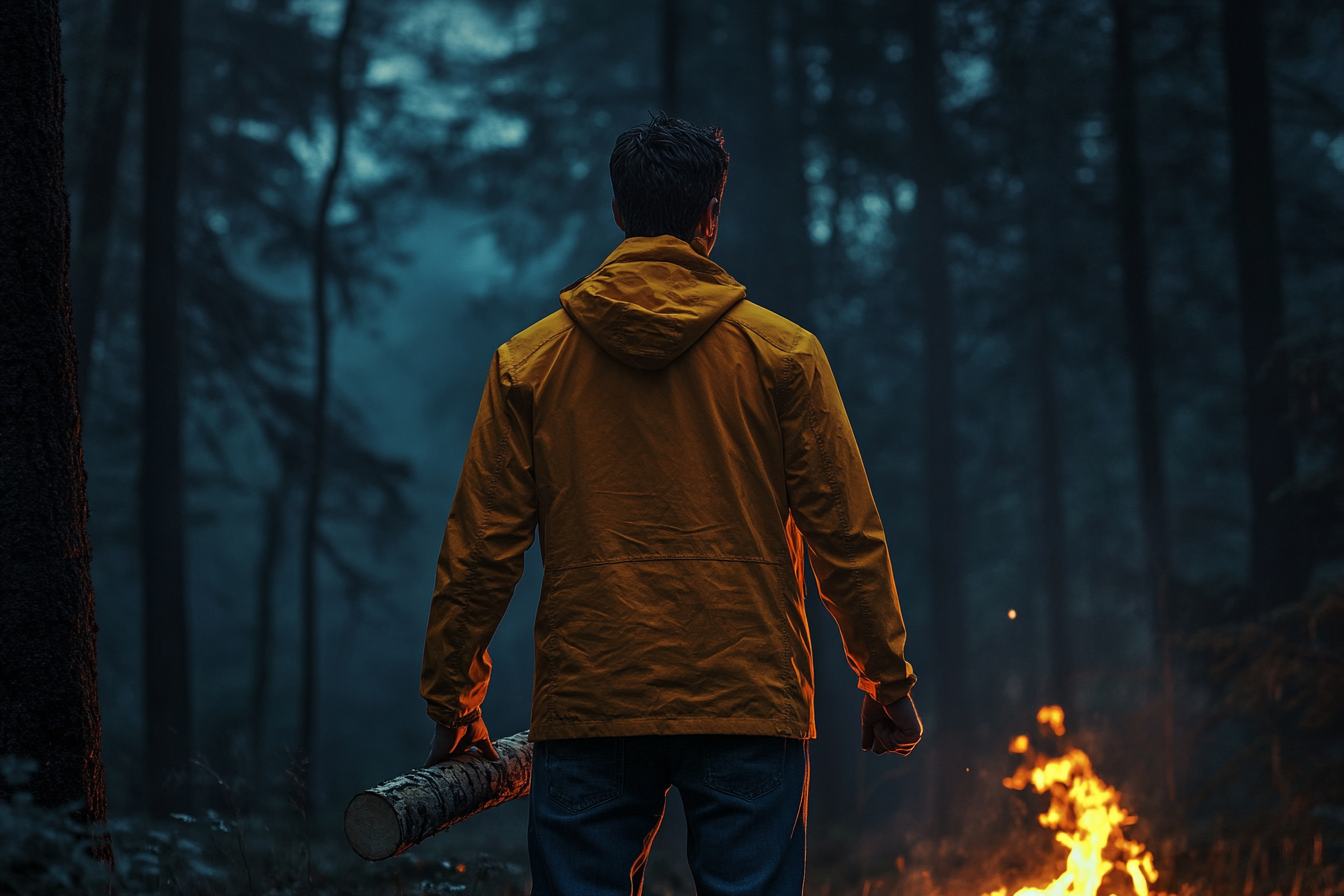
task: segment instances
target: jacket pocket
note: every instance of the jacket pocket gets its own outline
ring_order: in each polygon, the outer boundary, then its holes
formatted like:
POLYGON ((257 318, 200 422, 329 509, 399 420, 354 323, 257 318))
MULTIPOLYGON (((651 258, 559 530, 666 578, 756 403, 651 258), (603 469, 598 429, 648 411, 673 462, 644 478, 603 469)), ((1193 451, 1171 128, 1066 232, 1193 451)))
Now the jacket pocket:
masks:
POLYGON ((783 781, 788 740, 783 737, 740 735, 717 735, 710 747, 704 780, 706 785, 725 794, 747 800, 756 799, 776 789, 783 781))
POLYGON ((573 813, 581 812, 618 797, 623 793, 624 769, 623 739, 617 736, 544 741, 548 798, 573 813))

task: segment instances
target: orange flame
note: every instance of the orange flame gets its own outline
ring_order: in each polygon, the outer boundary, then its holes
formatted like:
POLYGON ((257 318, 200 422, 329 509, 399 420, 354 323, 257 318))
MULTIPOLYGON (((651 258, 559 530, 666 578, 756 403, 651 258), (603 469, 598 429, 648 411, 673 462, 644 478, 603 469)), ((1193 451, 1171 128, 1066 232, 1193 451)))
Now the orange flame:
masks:
MULTIPOLYGON (((1129 876, 1136 896, 1149 896, 1149 886, 1158 879, 1151 854, 1142 843, 1128 840, 1121 829, 1139 820, 1120 806, 1120 794, 1094 774, 1089 757, 1079 749, 1070 748, 1060 757, 1024 756, 1027 762, 1002 783, 1009 788, 1022 791, 1029 784, 1039 793, 1051 792, 1050 809, 1037 818, 1043 827, 1057 831, 1055 839, 1069 851, 1065 872, 1043 888, 1028 887, 1017 890, 1014 896, 1096 896, 1107 874, 1120 867, 1129 876)), ((1062 708, 1056 706, 1042 707, 1037 717, 1039 723, 1061 736, 1064 732, 1062 708)), ((1011 753, 1028 754, 1030 740, 1022 734, 1009 747, 1011 753)), ((1007 896, 1006 886, 984 896, 1007 896)))
POLYGON ((1055 704, 1041 707, 1037 714, 1038 724, 1043 728, 1049 728, 1057 737, 1065 734, 1063 709, 1055 704))

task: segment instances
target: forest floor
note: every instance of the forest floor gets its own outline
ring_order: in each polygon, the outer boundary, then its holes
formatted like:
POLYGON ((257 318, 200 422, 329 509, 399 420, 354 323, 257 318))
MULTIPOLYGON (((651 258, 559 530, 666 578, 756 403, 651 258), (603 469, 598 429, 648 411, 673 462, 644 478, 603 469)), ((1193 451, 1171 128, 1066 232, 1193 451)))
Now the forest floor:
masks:
MULTIPOLYGON (((21 797, 0 803, 0 896, 64 896, 68 894, 215 896, 405 896, 412 894, 463 894, 467 896, 522 896, 531 890, 526 850, 527 804, 522 799, 481 814, 383 863, 362 861, 345 843, 338 813, 322 813, 319 823, 307 827, 291 809, 264 816, 211 811, 161 822, 121 817, 109 825, 115 861, 113 872, 89 856, 88 838, 61 813, 35 807, 21 797)), ((955 837, 938 840, 895 823, 852 830, 812 825, 806 896, 1005 896, 1025 886, 1041 887, 1065 871, 1065 849, 1036 821, 1048 798, 997 789, 1003 799, 982 799, 968 811, 955 837)), ((1181 896, 1342 896, 1339 827, 1299 818, 1298 826, 1268 825, 1235 833, 1168 836, 1182 826, 1147 817, 1124 823, 1126 837, 1150 845, 1158 875, 1151 892, 1181 896)), ((684 815, 674 790, 647 866, 644 893, 654 896, 687 896, 695 892, 687 865, 684 815)), ((1143 896, 1117 867, 1102 883, 1101 896, 1143 896)), ((1072 896, 1097 896, 1085 888, 1072 896)))

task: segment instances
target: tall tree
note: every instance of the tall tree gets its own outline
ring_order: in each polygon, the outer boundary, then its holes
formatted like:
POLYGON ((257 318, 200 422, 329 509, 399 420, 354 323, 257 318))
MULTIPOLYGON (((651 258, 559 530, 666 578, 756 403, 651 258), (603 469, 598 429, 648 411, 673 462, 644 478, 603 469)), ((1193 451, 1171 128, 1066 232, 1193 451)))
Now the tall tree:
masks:
POLYGON ((1070 58, 1051 49, 1059 45, 1056 31, 1062 15, 1058 5, 1037 7, 1033 13, 1017 2, 1005 9, 999 67, 1003 98, 1004 127, 1011 164, 1022 184, 1022 217, 1026 263, 1023 268, 1027 331, 1023 340, 1028 358, 1029 387, 1035 398, 1035 458, 1042 590, 1044 595, 1043 700, 1070 709, 1074 653, 1071 642, 1064 493, 1063 444, 1059 387, 1059 296, 1077 287, 1068 242, 1058 221, 1068 213, 1069 133, 1075 110, 1051 93, 1059 73, 1071 64, 1070 58))
POLYGON ((80 802, 84 820, 103 820, 106 812, 97 681, 95 609, 87 531, 88 508, 77 387, 77 365, 68 280, 70 234, 68 204, 63 182, 63 84, 59 11, 56 0, 22 0, 0 6, 0 82, 6 86, 0 101, 0 353, 0 463, 5 482, 0 503, 0 754, 37 758, 40 768, 28 787, 40 804, 53 807, 80 802))
POLYGON ((680 40, 680 101, 687 118, 699 124, 722 126, 732 160, 725 195, 721 230, 714 258, 747 287, 753 300, 788 317, 799 317, 810 281, 804 219, 806 206, 798 133, 792 106, 777 101, 789 73, 772 62, 773 46, 788 43, 781 0, 756 0, 735 4, 682 1, 682 35, 704 35, 709 39, 680 40), (714 28, 685 29, 687 20, 712 23, 714 28), (724 52, 724 44, 731 42, 735 52, 724 52))
POLYGON ((331 209, 344 162, 348 127, 348 99, 344 81, 345 60, 355 19, 356 0, 347 0, 341 26, 334 45, 328 84, 335 144, 334 150, 322 182, 313 228, 311 290, 315 359, 311 418, 312 436, 302 529, 301 558, 302 635, 302 679, 300 705, 300 749, 304 764, 304 798, 310 810, 314 799, 312 770, 316 736, 318 659, 318 611, 317 554, 321 545, 320 518, 326 464, 330 370, 330 311, 327 300, 330 259, 328 236, 331 209))
POLYGON ((276 575, 283 545, 285 511, 289 495, 287 477, 290 470, 282 469, 280 481, 267 492, 264 498, 261 552, 258 561, 256 585, 257 599, 253 637, 253 659, 249 725, 249 741, 254 777, 258 775, 262 762, 267 702, 271 679, 271 660, 274 638, 274 599, 276 575))
POLYGON ((102 295, 102 282, 108 254, 124 131, 131 104, 131 94, 144 0, 113 0, 108 12, 103 51, 90 131, 84 151, 81 182, 82 202, 71 266, 71 289, 80 366, 80 393, 87 406, 89 379, 93 365, 91 353, 102 295))
POLYGON ((679 92, 679 63, 681 54, 682 0, 661 0, 660 11, 659 79, 660 93, 660 108, 668 115, 679 117, 681 102, 679 92))
POLYGON ((143 597, 146 771, 151 811, 161 815, 186 808, 190 799, 189 777, 192 737, 185 561, 182 401, 179 331, 179 195, 181 150, 184 17, 183 0, 149 0, 144 60, 142 277, 140 313, 142 422, 139 483, 140 548, 143 597))
POLYGON ((947 832, 959 798, 965 765, 966 737, 966 619, 962 567, 953 303, 947 259, 948 219, 945 196, 947 143, 941 103, 940 78, 944 62, 938 32, 939 0, 918 0, 910 5, 910 84, 911 171, 918 190, 913 223, 913 275, 922 310, 924 370, 924 420, 923 453, 930 578, 933 607, 933 667, 931 676, 936 700, 937 730, 934 812, 936 830, 947 832))
POLYGON ((1222 38, 1231 157, 1232 212, 1241 318, 1247 460, 1252 510, 1249 581, 1251 596, 1261 609, 1296 599, 1307 577, 1294 501, 1274 498, 1275 491, 1294 479, 1296 469, 1294 443, 1287 421, 1289 406, 1287 375, 1281 364, 1271 362, 1271 353, 1284 333, 1284 309, 1280 257, 1264 0, 1222 0, 1222 38))
POLYGON ((1144 221, 1145 208, 1138 127, 1137 93, 1133 41, 1133 18, 1130 0, 1111 0, 1113 80, 1111 102, 1111 119, 1115 137, 1121 290, 1125 316, 1140 494, 1140 505, 1145 554, 1145 579, 1162 678, 1166 777, 1169 797, 1175 800, 1174 731, 1174 687, 1170 633, 1171 559, 1167 489, 1155 371, 1156 359, 1151 320, 1149 264, 1144 221))
POLYGON ((1046 617, 1045 628, 1046 700, 1071 709, 1072 652, 1068 622, 1070 611, 1068 598, 1066 540, 1063 497, 1062 437, 1060 419, 1052 277, 1042 277, 1034 301, 1035 344, 1032 348, 1032 380, 1037 399, 1037 455, 1042 559, 1046 617))

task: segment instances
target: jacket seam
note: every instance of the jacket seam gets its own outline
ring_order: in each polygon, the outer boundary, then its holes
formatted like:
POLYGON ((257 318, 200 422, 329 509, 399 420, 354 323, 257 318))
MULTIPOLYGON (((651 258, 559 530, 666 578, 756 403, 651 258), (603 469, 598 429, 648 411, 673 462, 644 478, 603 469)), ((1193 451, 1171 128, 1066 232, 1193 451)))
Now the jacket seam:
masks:
POLYGON ((574 324, 572 321, 562 329, 548 337, 536 346, 526 355, 510 365, 505 371, 511 375, 515 372, 533 356, 552 341, 574 328, 574 324))
POLYGON ((626 563, 694 560, 736 562, 775 566, 781 565, 781 561, 764 558, 747 556, 700 554, 675 554, 620 558, 607 558, 560 565, 554 565, 549 568, 556 572, 575 569, 626 563))
POLYGON ((805 331, 802 327, 798 327, 798 331, 792 342, 786 345, 767 335, 756 327, 738 318, 725 318, 725 321, 750 331, 778 350, 792 355, 796 353, 797 346, 801 341, 805 331))

